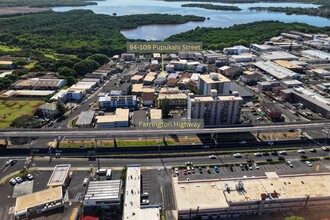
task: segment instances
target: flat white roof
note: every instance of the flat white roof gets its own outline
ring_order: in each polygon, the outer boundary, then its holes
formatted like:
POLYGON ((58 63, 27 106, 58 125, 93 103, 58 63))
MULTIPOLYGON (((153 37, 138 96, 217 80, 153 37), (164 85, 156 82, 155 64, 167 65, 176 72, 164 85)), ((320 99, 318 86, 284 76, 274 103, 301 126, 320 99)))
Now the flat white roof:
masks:
POLYGON ((330 53, 328 53, 318 50, 305 50, 301 52, 304 54, 305 54, 316 57, 322 59, 328 59, 329 61, 330 57, 330 53))
POLYGON ((295 77, 300 75, 282 66, 271 61, 261 62, 262 61, 254 63, 255 66, 272 75, 278 79, 290 78, 295 77))
POLYGON ((141 181, 140 176, 141 174, 140 165, 128 165, 127 167, 126 182, 126 186, 124 194, 125 199, 124 204, 123 216, 123 220, 156 220, 160 219, 160 213, 158 207, 141 207, 140 203, 141 193, 141 181))
POLYGON ((274 52, 264 53, 260 56, 264 60, 298 60, 298 57, 296 56, 283 51, 272 51, 274 52))
POLYGON ((71 164, 58 164, 60 165, 56 165, 50 178, 47 185, 48 187, 61 186, 63 185, 65 181, 68 176, 69 171, 71 166, 71 164))
POLYGON ((188 181, 178 181, 178 177, 173 177, 174 194, 176 201, 178 211, 189 211, 191 208, 196 209, 198 206, 200 210, 221 209, 237 204, 243 204, 250 201, 262 201, 262 194, 277 192, 279 199, 290 199, 307 197, 308 195, 311 197, 326 197, 330 196, 330 188, 328 185, 330 178, 330 174, 322 175, 316 174, 283 176, 279 176, 272 172, 263 177, 249 178, 235 178, 223 179, 188 181), (237 191, 236 186, 239 180, 243 181, 244 193, 237 191), (229 186, 231 192, 227 192, 225 185, 229 186))
POLYGON ((60 200, 63 198, 62 187, 53 187, 55 188, 51 188, 33 193, 28 194, 23 196, 17 197, 16 201, 15 210, 15 214, 17 214, 20 212, 26 212, 29 208, 33 208, 37 206, 43 205, 48 203, 49 204, 55 201, 60 200))
POLYGON ((92 181, 90 182, 86 193, 84 197, 84 201, 88 200, 109 201, 120 201, 121 193, 121 180, 108 180, 106 181, 92 181))

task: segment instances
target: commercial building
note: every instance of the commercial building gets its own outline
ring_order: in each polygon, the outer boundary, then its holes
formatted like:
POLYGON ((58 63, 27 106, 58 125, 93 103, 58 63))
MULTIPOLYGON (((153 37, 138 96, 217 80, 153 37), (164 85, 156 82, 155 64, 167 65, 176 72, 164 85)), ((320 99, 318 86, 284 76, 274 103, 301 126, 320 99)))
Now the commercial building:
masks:
POLYGON ((124 61, 135 61, 135 54, 132 54, 124 53, 121 55, 121 59, 124 61))
POLYGON ((177 212, 177 219, 236 219, 248 215, 258 215, 265 214, 269 215, 273 212, 282 213, 290 213, 299 211, 300 209, 309 210, 316 210, 321 208, 325 210, 330 208, 330 189, 327 185, 330 180, 330 174, 315 174, 311 173, 307 175, 286 175, 280 176, 273 172, 268 172, 265 177, 256 177, 220 179, 202 180, 179 181, 177 176, 173 177, 173 190, 177 212))
POLYGON ((274 52, 264 53, 259 57, 262 59, 266 61, 271 60, 269 61, 278 60, 285 60, 289 61, 296 60, 300 59, 296 56, 286 52, 282 51, 272 51, 274 52))
POLYGON ((312 111, 318 113, 322 114, 322 116, 328 119, 330 118, 330 102, 326 99, 312 92, 301 87, 296 88, 284 90, 280 91, 280 95, 284 100, 288 100, 292 102, 301 103, 306 107, 312 111))
POLYGON ((141 196, 142 192, 141 185, 141 170, 140 165, 128 165, 127 167, 126 176, 124 198, 123 220, 142 220, 140 219, 160 220, 160 211, 159 206, 141 205, 141 196))
POLYGON ((135 108, 137 104, 137 100, 136 95, 123 95, 119 96, 115 95, 114 96, 108 95, 106 95, 102 97, 99 97, 99 105, 100 109, 110 110, 116 108, 135 108))
POLYGON ((53 187, 55 188, 51 188, 37 192, 28 194, 23 196, 17 197, 16 202, 14 213, 16 219, 32 219, 38 214, 45 212, 65 206, 64 205, 62 187, 53 187))
POLYGON ((211 90, 212 94, 210 95, 195 96, 194 94, 190 93, 188 96, 187 119, 204 119, 205 126, 220 125, 226 125, 238 123, 240 119, 240 115, 241 107, 243 99, 237 95, 218 95, 216 90, 211 90))
POLYGON ((323 79, 327 79, 330 78, 330 71, 323 69, 312 69, 311 71, 316 75, 321 78, 323 79))
POLYGON ((123 109, 117 108, 114 115, 108 115, 100 116, 96 116, 96 127, 99 128, 105 128, 124 127, 128 127, 129 125, 129 109, 123 109))
POLYGON ((88 111, 82 111, 79 115, 78 120, 77 120, 75 125, 78 127, 83 128, 88 128, 93 127, 93 125, 95 118, 95 111, 90 110, 88 111))
POLYGON ((282 112, 276 107, 274 103, 264 103, 260 104, 260 107, 262 111, 263 111, 266 116, 272 120, 276 120, 281 118, 282 112))
POLYGON ((283 67, 295 72, 302 72, 303 70, 302 66, 300 66, 295 63, 291 61, 281 60, 275 60, 277 61, 273 61, 283 67))
POLYGON ((132 87, 132 94, 135 95, 141 95, 143 93, 154 93, 155 91, 155 89, 151 87, 145 86, 142 85, 144 84, 133 84, 132 87))
POLYGON ((181 93, 169 94, 160 93, 158 97, 158 106, 162 106, 165 99, 166 100, 167 100, 170 106, 174 108, 175 107, 182 107, 187 105, 187 95, 185 93, 181 93))
POLYGON ((137 74, 133 76, 130 81, 132 82, 130 83, 136 84, 137 83, 141 83, 143 80, 144 76, 142 75, 137 75, 137 74))
POLYGON ((277 50, 278 49, 270 45, 262 44, 264 45, 255 44, 251 44, 250 47, 250 49, 255 51, 258 52, 268 52, 277 50))
POLYGON ((268 61, 264 62, 258 62, 254 63, 254 65, 267 74, 268 74, 280 80, 287 79, 299 79, 301 78, 300 74, 294 72, 286 68, 271 61, 268 61))
POLYGON ((218 61, 218 65, 216 66, 221 66, 226 65, 230 62, 229 61, 226 55, 225 55, 221 53, 209 53, 204 55, 204 62, 207 64, 215 64, 217 60, 218 61))
POLYGON ((281 33, 281 37, 282 36, 286 38, 295 40, 299 41, 303 40, 303 37, 299 35, 291 33, 281 33))
POLYGON ((47 184, 48 187, 53 187, 64 186, 69 175, 69 173, 71 166, 70 164, 58 164, 60 165, 56 165, 49 180, 47 184))
POLYGON ((223 53, 227 55, 238 55, 242 53, 249 53, 249 48, 246 47, 241 45, 237 45, 239 46, 228 47, 223 49, 223 53))
POLYGON ((270 91, 271 91, 273 87, 277 87, 280 86, 280 82, 276 81, 268 82, 268 81, 266 82, 259 82, 257 86, 259 91, 259 92, 270 91))
POLYGON ((211 73, 207 75, 200 75, 199 77, 198 84, 198 88, 200 92, 204 95, 209 95, 211 94, 211 90, 216 89, 218 94, 224 95, 229 94, 230 82, 230 80, 224 76, 218 73, 211 73))
POLYGON ((40 106, 39 109, 40 110, 42 115, 45 117, 51 116, 54 117, 58 115, 59 113, 59 111, 57 107, 57 103, 55 102, 51 102, 53 103, 46 103, 40 106))
POLYGON ((288 88, 299 87, 303 85, 303 83, 297 80, 284 80, 283 82, 282 80, 282 85, 288 88))
POLYGON ((318 50, 305 50, 301 52, 302 54, 312 57, 316 57, 320 59, 323 59, 330 60, 330 53, 328 53, 318 50))
POLYGON ((263 77, 259 74, 254 72, 248 71, 244 71, 241 77, 241 79, 244 83, 249 84, 258 82, 263 77))
POLYGON ((230 60, 237 63, 244 62, 252 62, 256 60, 256 56, 252 54, 249 54, 245 53, 247 54, 233 55, 230 57, 230 60))
POLYGON ((84 91, 78 90, 73 90, 70 88, 66 90, 61 90, 52 97, 51 100, 58 100, 64 103, 68 102, 77 102, 81 101, 81 100, 85 95, 84 91))
POLYGON ((121 187, 122 185, 121 180, 107 180, 105 181, 90 181, 85 195, 83 201, 84 209, 87 210, 94 207, 106 208, 119 207, 121 203, 121 187))

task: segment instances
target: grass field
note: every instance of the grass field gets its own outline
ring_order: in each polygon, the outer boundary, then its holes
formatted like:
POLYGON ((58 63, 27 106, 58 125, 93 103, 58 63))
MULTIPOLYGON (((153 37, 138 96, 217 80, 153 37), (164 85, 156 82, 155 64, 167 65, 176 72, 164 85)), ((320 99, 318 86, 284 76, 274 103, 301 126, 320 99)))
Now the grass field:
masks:
POLYGON ((35 62, 32 62, 29 64, 23 67, 30 69, 32 69, 35 65, 37 62, 38 61, 33 61, 35 62))
POLYGON ((37 108, 38 107, 44 103, 43 101, 34 101, 16 100, 12 100, 8 101, 0 100, 0 128, 8 128, 13 121, 17 118, 24 115, 30 115, 34 113, 37 108))
POLYGON ((0 45, 0 51, 6 52, 19 51, 20 51, 20 48, 14 47, 10 47, 2 45, 0 45))

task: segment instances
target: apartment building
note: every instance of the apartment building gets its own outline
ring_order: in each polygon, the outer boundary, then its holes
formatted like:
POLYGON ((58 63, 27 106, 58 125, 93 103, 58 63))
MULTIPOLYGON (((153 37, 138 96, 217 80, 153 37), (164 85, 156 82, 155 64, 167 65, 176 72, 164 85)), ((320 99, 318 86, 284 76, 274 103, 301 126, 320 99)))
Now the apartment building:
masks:
POLYGON ((136 107, 137 103, 137 100, 136 95, 124 95, 118 96, 104 95, 106 96, 99 97, 99 105, 100 109, 104 109, 109 110, 113 108, 131 108, 136 107))
POLYGON ((205 126, 220 125, 226 125, 238 123, 240 119, 240 115, 241 107, 243 100, 237 93, 234 95, 218 95, 216 90, 212 90, 212 95, 206 95, 196 96, 191 93, 188 96, 188 106, 187 115, 188 119, 204 119, 205 126))
POLYGON ((212 90, 214 89, 217 90, 217 94, 221 95, 225 95, 229 94, 230 86, 230 80, 226 77, 218 73, 211 73, 207 75, 200 75, 198 81, 198 88, 200 92, 204 95, 210 95, 212 90))

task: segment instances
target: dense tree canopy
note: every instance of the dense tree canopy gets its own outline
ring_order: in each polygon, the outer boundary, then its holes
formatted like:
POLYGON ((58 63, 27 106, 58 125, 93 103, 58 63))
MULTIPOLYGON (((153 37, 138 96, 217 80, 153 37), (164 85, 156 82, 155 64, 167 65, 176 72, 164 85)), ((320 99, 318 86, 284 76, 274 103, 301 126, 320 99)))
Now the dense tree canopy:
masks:
POLYGON ((245 24, 235 25, 231 27, 225 28, 200 28, 198 27, 192 30, 172 36, 166 39, 166 41, 192 41, 203 42, 203 49, 216 49, 220 50, 226 47, 236 45, 243 45, 247 46, 252 43, 262 43, 262 42, 280 34, 282 32, 293 30, 307 32, 330 31, 330 27, 320 28, 300 23, 286 23, 275 21, 262 21, 245 24))
POLYGON ((106 55, 100 54, 95 54, 93 55, 88 57, 88 59, 94 60, 94 61, 98 62, 100 66, 104 65, 104 64, 108 63, 109 59, 106 55))
POLYGON ((179 24, 191 21, 202 21, 206 19, 202 17, 161 14, 115 16, 96 14, 89 10, 74 10, 62 13, 52 12, 47 12, 24 15, 0 19, 0 43, 10 46, 15 46, 21 48, 26 51, 33 50, 50 50, 57 53, 64 54, 86 55, 78 57, 84 58, 97 53, 104 54, 110 56, 126 51, 126 44, 127 40, 120 32, 121 29, 133 29, 140 25, 155 24, 179 24))

